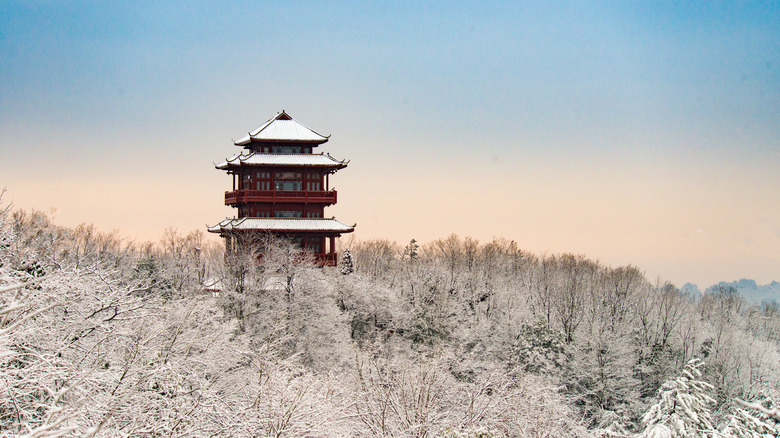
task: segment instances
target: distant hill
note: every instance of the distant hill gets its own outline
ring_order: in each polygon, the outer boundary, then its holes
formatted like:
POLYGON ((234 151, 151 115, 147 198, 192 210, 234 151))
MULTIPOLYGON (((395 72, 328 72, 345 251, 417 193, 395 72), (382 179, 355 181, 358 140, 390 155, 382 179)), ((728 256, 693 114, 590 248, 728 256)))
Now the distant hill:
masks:
MULTIPOLYGON (((760 303, 766 300, 780 303, 780 282, 774 281, 765 285, 757 285, 756 280, 742 279, 731 283, 723 281, 706 289, 705 294, 715 287, 733 287, 744 297, 747 302, 752 303, 760 303)), ((682 288, 684 289, 690 285, 698 291, 695 285, 688 283, 682 288)))
POLYGON ((693 298, 699 298, 703 295, 702 294, 701 290, 699 289, 697 285, 690 283, 686 283, 686 284, 682 286, 681 291, 682 292, 688 295, 693 298))

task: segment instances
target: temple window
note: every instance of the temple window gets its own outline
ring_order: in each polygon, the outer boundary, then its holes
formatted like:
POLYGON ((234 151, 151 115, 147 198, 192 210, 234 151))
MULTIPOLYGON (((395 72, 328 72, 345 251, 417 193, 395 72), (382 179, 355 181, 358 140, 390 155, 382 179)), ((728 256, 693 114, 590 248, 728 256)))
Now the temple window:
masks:
POLYGON ((261 190, 266 191, 271 190, 271 172, 264 171, 262 172, 255 172, 255 176, 258 180, 256 184, 256 190, 261 190))
POLYGON ((282 191, 299 191, 303 189, 302 174, 301 172, 295 172, 290 171, 286 172, 275 172, 275 190, 282 191))
POLYGON ((301 147, 299 146, 290 146, 284 145, 286 146, 273 146, 272 151, 274 152, 272 153, 287 154, 300 154, 301 152, 301 147))
POLYGON ((274 213, 274 217, 277 218, 301 218, 302 216, 302 212, 300 211, 275 211, 274 213))
POLYGON ((307 238, 306 247, 311 250, 312 250, 312 252, 316 254, 320 254, 322 252, 321 249, 321 241, 319 237, 309 237, 307 238))

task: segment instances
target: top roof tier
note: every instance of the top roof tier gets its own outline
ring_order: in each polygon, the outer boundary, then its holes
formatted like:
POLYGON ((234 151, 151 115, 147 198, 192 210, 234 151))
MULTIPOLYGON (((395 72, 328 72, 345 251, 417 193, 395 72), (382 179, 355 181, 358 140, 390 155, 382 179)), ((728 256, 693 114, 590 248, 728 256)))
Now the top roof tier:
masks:
POLYGON ((234 143, 235 145, 244 146, 254 143, 307 143, 318 145, 327 142, 329 137, 323 136, 314 131, 295 120, 286 113, 282 111, 255 130, 250 132, 245 136, 234 143))

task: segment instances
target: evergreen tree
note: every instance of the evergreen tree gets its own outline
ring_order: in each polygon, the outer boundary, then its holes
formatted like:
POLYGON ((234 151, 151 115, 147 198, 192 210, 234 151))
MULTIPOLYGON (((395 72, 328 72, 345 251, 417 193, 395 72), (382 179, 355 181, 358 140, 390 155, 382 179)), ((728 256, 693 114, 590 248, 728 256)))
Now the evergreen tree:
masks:
POLYGON ((403 258, 408 258, 413 263, 418 256, 419 246, 416 240, 412 239, 409 243, 404 249, 403 258))
POLYGON ((353 259, 349 249, 346 249, 343 254, 342 259, 342 263, 340 272, 344 275, 352 274, 354 271, 353 259))
POLYGON ((780 412, 771 397, 763 396, 757 402, 750 403, 737 399, 737 403, 743 406, 737 409, 732 415, 723 431, 724 436, 736 438, 772 438, 780 436, 780 412))
POLYGON ((659 390, 659 401, 652 406, 642 419, 645 429, 641 436, 645 438, 707 438, 716 436, 709 405, 716 403, 714 399, 707 394, 714 387, 700 379, 702 374, 699 369, 704 363, 698 359, 693 359, 688 362, 680 376, 665 382, 659 390))
POLYGON ((626 428, 627 421, 618 414, 610 411, 604 414, 601 421, 598 426, 594 431, 594 435, 600 438, 628 438, 633 436, 626 428))

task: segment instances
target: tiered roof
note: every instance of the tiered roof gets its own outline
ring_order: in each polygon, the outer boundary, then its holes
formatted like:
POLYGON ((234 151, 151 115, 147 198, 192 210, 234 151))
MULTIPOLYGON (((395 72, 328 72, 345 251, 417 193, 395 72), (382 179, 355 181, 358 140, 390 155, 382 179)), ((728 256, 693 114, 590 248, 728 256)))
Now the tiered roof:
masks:
MULTIPOLYGON (((215 168, 230 171, 245 166, 260 166, 318 168, 330 173, 347 166, 348 161, 344 160, 340 161, 326 154, 316 154, 306 153, 296 154, 264 153, 257 151, 258 147, 251 143, 303 143, 309 146, 316 146, 326 142, 330 138, 319 134, 293 119, 289 115, 282 111, 246 136, 233 143, 253 150, 238 154, 220 163, 215 163, 215 168)), ((323 236, 354 232, 355 225, 347 225, 333 218, 273 218, 241 217, 239 218, 227 218, 215 225, 207 227, 209 232, 222 233, 249 231, 264 231, 278 233, 302 233, 313 232, 323 236)))
POLYGON ((234 142, 235 145, 244 146, 254 142, 278 142, 313 143, 317 145, 328 141, 329 136, 322 136, 294 119, 282 111, 255 130, 248 133, 249 134, 234 142))
POLYGON ((251 231, 296 232, 315 231, 341 233, 346 233, 353 232, 356 225, 349 226, 333 218, 264 218, 245 217, 237 219, 227 218, 214 226, 208 227, 209 232, 251 231))
POLYGON ((328 168, 341 169, 347 166, 348 161, 344 160, 339 161, 329 155, 319 154, 273 154, 252 152, 245 154, 239 154, 227 159, 219 164, 214 164, 217 169, 224 169, 239 167, 243 165, 263 165, 286 166, 299 166, 322 167, 328 168))

